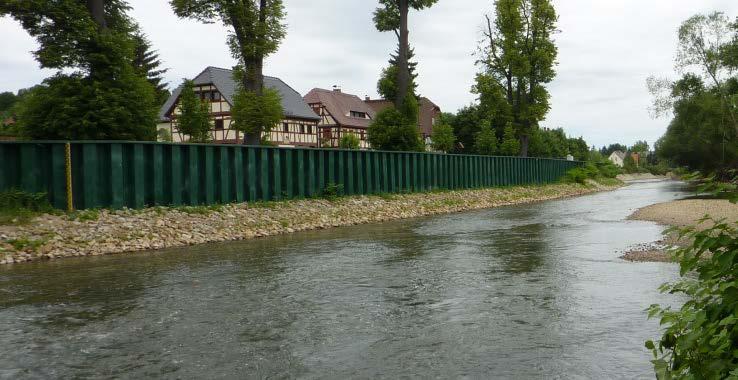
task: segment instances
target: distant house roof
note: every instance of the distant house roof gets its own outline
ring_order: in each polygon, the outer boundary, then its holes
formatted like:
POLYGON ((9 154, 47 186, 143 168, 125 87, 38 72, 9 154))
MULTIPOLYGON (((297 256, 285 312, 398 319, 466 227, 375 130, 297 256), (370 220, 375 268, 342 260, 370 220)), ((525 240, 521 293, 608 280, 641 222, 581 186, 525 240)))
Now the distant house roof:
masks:
POLYGON ((336 121, 342 126, 346 126, 362 128, 368 128, 368 127, 375 115, 374 109, 362 101, 358 96, 341 92, 340 90, 330 90, 315 88, 305 95, 304 100, 309 104, 322 104, 336 121), (368 115, 371 119, 352 117, 351 111, 364 113, 368 115))
MULTIPOLYGON (((275 90, 280 94, 283 109, 285 117, 313 120, 317 120, 321 119, 315 113, 303 100, 300 94, 280 79, 275 77, 264 76, 264 83, 265 87, 275 90)), ((208 67, 193 79, 194 85, 206 85, 210 84, 214 85, 229 104, 233 106, 233 98, 237 89, 237 85, 233 77, 233 71, 226 69, 214 67, 208 67)), ((173 108, 181 92, 181 86, 174 91, 165 104, 160 108, 159 119, 163 121, 168 121, 168 115, 173 108)))
POLYGON ((611 154, 611 158, 614 155, 618 157, 619 159, 624 160, 626 158, 626 154, 624 152, 617 150, 611 154))
MULTIPOLYGON (((366 98, 365 102, 377 113, 394 104, 391 100, 381 99, 370 99, 366 98)), ((440 107, 438 106, 429 99, 425 97, 421 97, 419 100, 419 104, 422 109, 425 106, 435 109, 440 110, 440 107)))

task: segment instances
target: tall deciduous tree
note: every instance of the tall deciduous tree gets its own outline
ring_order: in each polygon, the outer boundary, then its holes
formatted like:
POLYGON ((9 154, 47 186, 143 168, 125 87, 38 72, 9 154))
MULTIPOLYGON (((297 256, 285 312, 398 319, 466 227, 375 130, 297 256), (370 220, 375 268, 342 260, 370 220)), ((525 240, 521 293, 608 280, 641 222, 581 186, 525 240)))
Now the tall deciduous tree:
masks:
POLYGON ((555 76, 554 66, 556 62, 557 52, 553 37, 557 30, 556 25, 558 17, 550 0, 496 0, 494 17, 486 16, 485 33, 485 41, 481 48, 482 56, 479 62, 483 69, 477 79, 475 90, 479 93, 482 106, 489 115, 496 118, 503 117, 513 124, 520 139, 521 147, 520 156, 527 156, 530 136, 532 132, 545 117, 550 108, 548 91, 544 85, 552 81, 555 76), (501 104, 500 100, 504 100, 505 104, 501 104))
POLYGON ((410 96, 410 91, 412 77, 409 60, 410 56, 408 18, 410 9, 421 10, 430 7, 435 4, 438 0, 380 0, 380 7, 375 10, 374 15, 374 20, 376 28, 382 32, 393 31, 397 37, 399 43, 396 61, 397 71, 397 93, 394 99, 395 108, 402 109, 406 97, 410 96))
POLYGON ((723 12, 714 12, 707 15, 698 14, 686 20, 681 26, 678 33, 679 42, 676 60, 676 68, 685 71, 695 68, 706 79, 712 83, 720 96, 725 112, 731 121, 734 129, 738 130, 738 117, 736 110, 735 100, 729 96, 725 88, 725 76, 730 71, 726 64, 724 52, 729 45, 730 27, 730 21, 723 12))
POLYGON ((52 139, 154 139, 157 107, 152 88, 145 79, 136 74, 131 64, 134 54, 134 44, 132 36, 136 24, 126 15, 129 7, 124 0, 61 0, 53 1, 31 0, 8 0, 0 2, 0 15, 9 15, 20 22, 24 29, 40 43, 34 54, 41 67, 60 70, 57 74, 32 91, 19 106, 18 114, 20 126, 26 137, 52 139))
MULTIPOLYGON (((264 78, 263 73, 264 59, 277 50, 286 33, 283 4, 281 0, 171 0, 170 2, 176 14, 180 17, 194 19, 206 23, 212 23, 218 20, 230 29, 228 43, 233 57, 238 60, 240 69, 235 71, 241 88, 238 90, 245 93, 240 97, 248 102, 252 101, 256 104, 242 104, 248 108, 275 108, 280 103, 265 105, 265 101, 274 100, 272 96, 264 97, 264 78)), ((261 143, 261 135, 264 129, 273 127, 270 125, 262 125, 255 129, 246 128, 244 143, 256 146, 261 143)))

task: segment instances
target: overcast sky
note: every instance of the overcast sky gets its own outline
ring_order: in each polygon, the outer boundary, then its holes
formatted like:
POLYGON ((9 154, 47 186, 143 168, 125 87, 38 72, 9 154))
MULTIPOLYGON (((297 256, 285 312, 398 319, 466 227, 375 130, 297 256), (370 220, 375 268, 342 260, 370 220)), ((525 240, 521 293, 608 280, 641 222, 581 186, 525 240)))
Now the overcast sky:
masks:
MULTIPOLYGON (((676 46, 676 30, 682 21, 694 14, 718 10, 726 12, 731 18, 738 16, 738 0, 555 0, 560 32, 556 37, 559 53, 556 80, 550 84, 552 109, 542 126, 564 128, 569 136, 582 136, 591 144, 599 146, 615 142, 630 144, 642 138, 652 143, 665 132, 668 119, 652 120, 648 112, 650 97, 644 84, 648 75, 673 76, 673 58, 676 46)), ((377 33, 371 19, 373 10, 377 5, 375 0, 286 0, 288 34, 279 51, 267 60, 265 74, 279 77, 303 94, 315 87, 329 88, 339 84, 345 92, 376 97, 376 81, 396 43, 393 33, 377 33)), ((492 0, 441 0, 432 9, 410 14, 411 44, 415 47, 419 68, 419 91, 447 111, 452 112, 476 100, 470 90, 476 71, 474 52, 481 37, 483 14, 492 11, 492 0)), ((129 0, 133 8, 132 16, 140 23, 168 68, 167 79, 174 87, 185 77, 191 78, 207 66, 232 67, 234 62, 225 43, 225 28, 219 25, 206 25, 176 18, 166 0, 129 0)), ((37 45, 14 20, 0 17, 0 91, 13 91, 36 84, 53 72, 40 70, 30 53, 37 45)))

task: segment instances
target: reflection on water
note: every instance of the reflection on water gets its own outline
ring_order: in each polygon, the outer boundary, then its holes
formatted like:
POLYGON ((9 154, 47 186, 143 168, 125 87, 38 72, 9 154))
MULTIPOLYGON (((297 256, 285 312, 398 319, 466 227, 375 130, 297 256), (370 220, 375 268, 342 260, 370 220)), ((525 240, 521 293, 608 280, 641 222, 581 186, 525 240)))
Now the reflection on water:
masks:
POLYGON ((0 377, 128 377, 212 378, 217 377, 297 377, 324 378, 369 377, 577 377, 600 378, 653 376, 643 341, 658 334, 657 322, 646 320, 643 310, 654 302, 677 302, 657 293, 658 284, 678 276, 673 264, 623 262, 617 257, 630 245, 659 239, 662 228, 649 223, 623 220, 637 208, 683 196, 679 184, 668 182, 639 183, 614 192, 536 204, 321 231, 235 243, 212 245, 148 254, 65 260, 0 268, 0 377))

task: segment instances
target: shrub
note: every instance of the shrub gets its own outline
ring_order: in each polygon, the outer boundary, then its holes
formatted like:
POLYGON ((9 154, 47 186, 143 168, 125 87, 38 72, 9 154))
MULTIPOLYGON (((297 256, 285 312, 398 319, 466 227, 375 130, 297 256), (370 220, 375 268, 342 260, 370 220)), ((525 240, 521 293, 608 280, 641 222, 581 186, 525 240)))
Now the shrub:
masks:
POLYGON ((47 199, 47 193, 29 193, 14 189, 5 191, 0 192, 0 224, 19 223, 24 223, 41 213, 47 213, 55 211, 47 199))
POLYGON ((433 127, 431 139, 432 141, 432 146, 434 150, 442 152, 449 152, 453 150, 455 144, 456 138, 453 131, 453 128, 448 124, 437 122, 433 127))
POLYGON ((488 125, 483 125, 481 131, 476 135, 475 142, 475 147, 478 154, 485 155, 493 155, 497 153, 497 147, 498 143, 496 135, 493 129, 488 125))
POLYGON ((374 149, 396 151, 424 151, 425 147, 421 140, 415 123, 408 122, 401 112, 393 107, 390 107, 377 114, 375 119, 368 128, 368 140, 374 149))
POLYGON ((326 199, 331 200, 335 199, 343 195, 344 188, 342 184, 328 183, 322 192, 322 196, 326 199))
POLYGON ((512 123, 508 123, 504 130, 504 134, 501 142, 499 146, 499 154, 505 156, 516 156, 520 153, 521 147, 520 142, 516 136, 512 123))
POLYGON ((621 173, 620 168, 608 160, 603 160, 605 161, 600 161, 595 164, 601 176, 607 178, 614 178, 621 173))
POLYGON ((672 256, 679 262, 682 279, 674 283, 661 285, 662 293, 681 294, 689 298, 679 310, 654 304, 647 310, 650 318, 658 317, 665 330, 659 340, 646 342, 646 346, 654 355, 653 365, 659 379, 688 378, 719 379, 738 376, 738 266, 738 232, 734 224, 718 222, 713 227, 700 231, 692 229, 681 230, 682 236, 692 240, 692 244, 674 251, 672 256))
POLYGON ((345 133, 341 138, 339 142, 339 147, 343 149, 358 150, 360 147, 360 138, 353 133, 345 133))
POLYGON ((586 180, 590 178, 588 173, 583 167, 580 167, 569 170, 565 175, 563 181, 567 183, 576 183, 585 184, 586 180))

